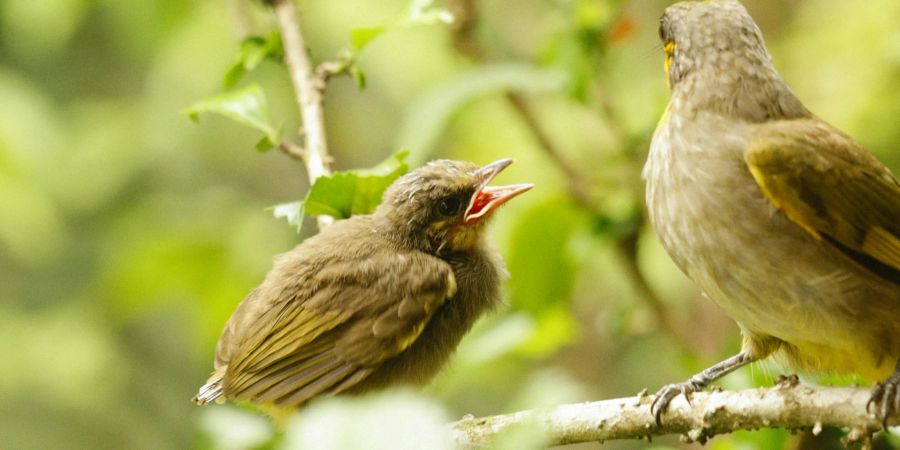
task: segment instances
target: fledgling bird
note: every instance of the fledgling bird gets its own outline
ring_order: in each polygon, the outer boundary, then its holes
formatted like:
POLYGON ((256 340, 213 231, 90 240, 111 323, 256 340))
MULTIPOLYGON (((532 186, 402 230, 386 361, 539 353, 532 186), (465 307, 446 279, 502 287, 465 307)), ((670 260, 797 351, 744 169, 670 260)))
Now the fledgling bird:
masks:
POLYGON ((200 405, 232 398, 266 406, 293 409, 316 397, 345 393, 358 393, 395 384, 422 384, 431 379, 446 362, 462 338, 480 316, 500 304, 502 280, 507 276, 503 260, 486 239, 485 227, 492 212, 507 201, 531 188, 531 184, 488 186, 489 182, 513 161, 505 159, 480 167, 466 161, 436 160, 399 178, 384 192, 383 201, 373 214, 356 216, 335 223, 278 258, 264 281, 237 306, 218 341, 213 374, 193 399, 200 405))
POLYGON ((800 371, 856 375, 877 383, 868 406, 885 422, 900 406, 900 183, 882 163, 847 135, 813 115, 797 99, 774 68, 760 31, 741 3, 734 0, 684 1, 668 7, 661 19, 660 36, 665 48, 665 71, 672 96, 654 134, 644 172, 648 213, 662 244, 679 267, 739 324, 744 340, 738 354, 699 373, 686 382, 665 386, 657 395, 651 410, 658 422, 670 401, 680 393, 687 395, 745 364, 773 355, 800 371))

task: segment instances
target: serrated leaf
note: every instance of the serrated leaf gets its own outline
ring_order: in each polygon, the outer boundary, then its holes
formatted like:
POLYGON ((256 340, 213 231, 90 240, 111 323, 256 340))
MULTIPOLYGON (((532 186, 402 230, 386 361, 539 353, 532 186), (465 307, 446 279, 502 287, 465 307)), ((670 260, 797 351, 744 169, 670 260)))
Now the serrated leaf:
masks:
POLYGON ((378 26, 359 27, 352 29, 350 33, 350 37, 352 45, 357 51, 361 50, 374 39, 385 32, 387 29, 387 25, 376 25, 378 26))
POLYGON ((401 150, 372 168, 338 172, 326 177, 321 177, 314 183, 305 201, 305 211, 308 216, 328 215, 338 219, 344 219, 356 214, 370 214, 381 201, 381 197, 385 189, 397 178, 407 171, 408 167, 405 161, 409 154, 409 150, 401 150))
POLYGON ((304 201, 298 201, 296 202, 282 203, 269 208, 272 211, 275 218, 282 218, 286 219, 289 225, 293 226, 298 234, 300 233, 303 224, 304 206, 304 201))
POLYGON ((181 111, 195 121, 199 120, 199 113, 215 113, 223 116, 264 133, 268 141, 273 145, 278 145, 280 141, 279 133, 276 128, 272 126, 269 120, 267 102, 264 93, 258 84, 254 83, 241 89, 214 95, 198 101, 181 111))
POLYGON ((283 50, 280 33, 273 32, 264 38, 259 36, 252 36, 247 38, 242 41, 234 62, 226 72, 223 78, 223 87, 229 89, 235 86, 243 77, 246 73, 255 69, 264 59, 268 58, 280 61, 283 56, 283 50))

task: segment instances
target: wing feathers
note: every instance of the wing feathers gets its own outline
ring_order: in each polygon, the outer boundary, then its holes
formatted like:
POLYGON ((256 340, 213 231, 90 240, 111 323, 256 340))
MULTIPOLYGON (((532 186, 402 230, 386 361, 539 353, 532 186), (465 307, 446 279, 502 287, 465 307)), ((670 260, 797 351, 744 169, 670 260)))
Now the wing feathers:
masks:
MULTIPOLYGON (((260 403, 272 403, 282 406, 297 406, 318 395, 334 394, 355 386, 375 370, 380 363, 399 354, 419 336, 436 310, 455 293, 456 286, 452 271, 446 262, 422 253, 399 252, 373 253, 368 259, 341 261, 318 265, 318 270, 305 270, 305 279, 295 280, 296 289, 257 290, 257 301, 268 302, 269 307, 242 332, 233 332, 228 338, 239 344, 230 361, 222 383, 225 395, 260 403), (286 299, 268 298, 272 295, 291 295, 286 299)), ((294 271, 300 266, 295 260, 291 266, 294 271)))
POLYGON ((880 260, 896 268, 900 268, 900 239, 883 228, 879 227, 874 227, 867 235, 862 245, 863 250, 867 253, 871 254, 880 260))
POLYGON ((757 139, 752 142, 744 156, 752 175, 769 201, 810 234, 831 246, 877 275, 897 283, 900 278, 900 184, 890 172, 867 151, 837 130, 816 119, 801 119, 770 123, 763 126, 757 139))

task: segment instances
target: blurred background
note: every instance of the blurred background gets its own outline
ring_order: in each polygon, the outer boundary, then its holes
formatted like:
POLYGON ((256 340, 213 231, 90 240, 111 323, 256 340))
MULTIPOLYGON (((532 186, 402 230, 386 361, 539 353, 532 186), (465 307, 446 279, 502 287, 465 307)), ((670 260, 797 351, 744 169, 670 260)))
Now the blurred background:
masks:
MULTIPOLYGON (((262 448, 273 445, 267 420, 234 406, 198 408, 189 401, 211 369, 215 340, 234 307, 263 278, 275 255, 291 248, 316 229, 310 221, 300 236, 265 208, 304 197, 308 187, 302 166, 276 151, 261 154, 253 149, 260 133, 210 114, 194 124, 180 111, 197 100, 222 91, 222 76, 234 61, 241 38, 272 31, 272 17, 262 8, 245 1, 1 0, 0 13, 0 447, 12 449, 109 448, 262 448)), ((629 396, 679 380, 737 351, 740 340, 736 325, 698 292, 670 261, 644 219, 641 171, 651 134, 668 98, 657 35, 658 19, 668 0, 449 0, 435 4, 456 14, 456 23, 392 27, 360 52, 358 63, 368 82, 362 92, 349 77, 334 78, 327 90, 326 117, 329 142, 338 170, 370 166, 400 148, 411 148, 413 165, 439 156, 485 163, 504 156, 518 160, 499 182, 535 182, 537 187, 498 213, 492 231, 513 275, 507 286, 506 308, 479 323, 441 376, 422 393, 403 392, 366 400, 422 414, 394 416, 393 423, 440 423, 467 415, 487 415, 552 404, 629 396)), ((779 71, 811 110, 859 140, 897 173, 900 168, 900 1, 760 0, 746 4, 762 29, 779 71)), ((312 56, 320 62, 349 47, 351 29, 389 23, 409 8, 408 0, 298 0, 312 56)), ((241 83, 258 82, 266 92, 270 116, 291 139, 300 123, 286 71, 275 61, 265 61, 241 83)), ((760 448, 826 448, 808 435, 766 430, 717 437, 706 445, 716 450, 760 448)), ((769 384, 781 368, 757 364, 721 380, 727 389, 769 384)), ((337 423, 350 417, 342 408, 365 410, 367 403, 338 402, 308 411, 307 423, 337 423)), ((648 442, 606 442, 602 448, 697 448, 672 436, 648 442)), ((540 438, 511 437, 506 448, 540 447, 540 438)), ((287 442, 306 442, 302 429, 287 442)), ((570 448, 601 448, 597 442, 570 448)))

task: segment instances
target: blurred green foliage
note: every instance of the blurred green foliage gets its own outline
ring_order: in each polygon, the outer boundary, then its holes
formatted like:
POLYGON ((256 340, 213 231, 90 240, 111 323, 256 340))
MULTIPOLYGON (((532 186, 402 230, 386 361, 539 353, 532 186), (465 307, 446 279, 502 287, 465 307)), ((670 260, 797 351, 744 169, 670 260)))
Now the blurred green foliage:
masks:
MULTIPOLYGON (((300 236, 264 208, 305 198, 308 188, 301 165, 276 152, 254 153, 262 131, 264 148, 292 138, 300 122, 269 12, 245 0, 214 1, 8 0, 0 2, 0 356, 0 448, 251 448, 330 440, 322 430, 346 433, 349 418, 363 431, 424 430, 467 413, 488 414, 558 403, 624 396, 680 379, 738 349, 738 328, 679 274, 641 218, 642 183, 639 176, 649 138, 667 98, 656 28, 665 0, 498 0, 476 3, 470 35, 484 57, 478 60, 460 46, 458 24, 446 24, 449 11, 458 14, 463 3, 397 0, 298 0, 313 57, 320 62, 350 49, 356 79, 334 78, 327 91, 326 124, 336 169, 370 167, 402 148, 411 148, 411 166, 437 156, 485 162, 512 156, 519 163, 497 181, 534 182, 538 187, 497 214, 493 233, 512 270, 505 309, 480 322, 461 346, 457 358, 423 394, 400 393, 311 407, 279 442, 272 443, 269 422, 232 407, 197 408, 188 401, 208 373, 218 332, 234 307, 264 276, 274 255, 287 250, 315 229, 307 226, 300 236), (568 180, 503 93, 507 89, 524 93, 543 133, 585 178, 591 208, 571 198, 568 180), (628 238, 634 238, 636 267, 660 298, 674 329, 666 330, 628 266, 628 238), (179 112, 219 112, 250 127, 210 115, 194 125, 179 112), (366 91, 357 89, 365 73, 366 91)), ((763 0, 747 4, 763 30, 779 70, 810 109, 858 139, 896 171, 900 166, 900 28, 900 2, 873 0, 864 6, 840 0, 763 0)), ((804 438, 775 429, 715 437, 714 449, 795 448, 804 438)), ((778 367, 735 372, 722 383, 733 389, 770 382, 778 367)), ((506 449, 541 443, 540 436, 506 435, 506 449)), ((331 449, 377 443, 348 435, 331 449)), ((603 449, 645 448, 646 442, 607 442, 603 449)), ((656 448, 692 447, 669 437, 653 441, 656 448)), ((372 209, 368 201, 341 208, 341 215, 372 209)), ((302 212, 282 208, 299 225, 302 212)))

